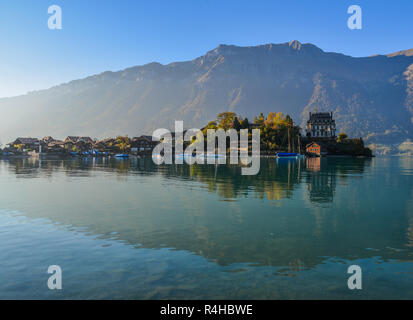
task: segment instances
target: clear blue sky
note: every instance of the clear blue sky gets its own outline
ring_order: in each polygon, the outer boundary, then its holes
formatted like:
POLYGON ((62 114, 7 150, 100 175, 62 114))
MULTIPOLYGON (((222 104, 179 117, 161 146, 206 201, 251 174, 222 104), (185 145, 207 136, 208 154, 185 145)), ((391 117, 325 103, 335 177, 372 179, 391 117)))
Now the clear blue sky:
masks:
POLYGON ((124 68, 156 61, 164 63, 194 59, 222 43, 242 46, 284 42, 296 39, 302 42, 311 42, 326 51, 333 51, 355 56, 363 56, 388 53, 413 47, 413 0, 365 0, 353 1, 331 0, 248 1, 238 0, 167 0, 163 1, 111 0, 1 0, 0 7, 0 97, 10 96, 48 87, 108 70, 116 71, 124 68), (349 30, 347 26, 347 8, 354 3, 360 5, 363 11, 363 30, 349 30), (48 15, 47 8, 53 4, 61 5, 63 12, 63 29, 51 31, 47 26, 48 15))

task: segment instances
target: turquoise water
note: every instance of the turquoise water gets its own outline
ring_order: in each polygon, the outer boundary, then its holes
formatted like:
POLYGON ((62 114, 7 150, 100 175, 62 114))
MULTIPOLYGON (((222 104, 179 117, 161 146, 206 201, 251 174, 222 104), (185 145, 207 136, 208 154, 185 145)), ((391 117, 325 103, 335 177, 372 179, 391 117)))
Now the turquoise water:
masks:
POLYGON ((413 158, 339 159, 310 159, 299 161, 280 161, 262 158, 259 176, 240 176, 240 167, 228 165, 180 165, 156 166, 150 158, 121 160, 89 159, 65 160, 49 160, 21 159, 0 161, 0 299, 276 299, 413 299, 413 158), (347 286, 347 268, 354 263, 362 267, 362 290, 349 290, 347 286), (63 290, 48 290, 49 265, 59 265, 63 272, 63 290))

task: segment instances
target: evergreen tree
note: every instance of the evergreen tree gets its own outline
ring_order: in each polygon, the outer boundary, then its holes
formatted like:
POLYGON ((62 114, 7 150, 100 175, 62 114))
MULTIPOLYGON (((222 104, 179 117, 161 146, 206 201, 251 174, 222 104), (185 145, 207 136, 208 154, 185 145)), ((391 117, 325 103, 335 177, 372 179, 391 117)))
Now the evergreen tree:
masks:
POLYGON ((242 121, 241 128, 244 129, 249 129, 249 122, 248 118, 246 118, 242 121))
POLYGON ((238 117, 235 117, 234 121, 233 122, 232 128, 236 130, 237 131, 239 131, 241 129, 241 125, 238 119, 238 117))

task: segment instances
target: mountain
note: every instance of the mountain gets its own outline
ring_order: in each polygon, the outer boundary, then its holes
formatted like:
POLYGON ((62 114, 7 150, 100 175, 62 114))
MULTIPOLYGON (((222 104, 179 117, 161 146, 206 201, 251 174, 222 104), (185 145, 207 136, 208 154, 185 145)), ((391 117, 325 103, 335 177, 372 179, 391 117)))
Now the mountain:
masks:
POLYGON ((152 133, 153 129, 162 127, 173 128, 174 120, 184 120, 184 127, 199 127, 216 118, 218 112, 233 111, 250 119, 262 112, 266 114, 271 111, 288 113, 298 122, 303 125, 310 111, 333 111, 339 130, 356 137, 363 137, 370 143, 393 144, 413 139, 413 49, 392 54, 358 58, 324 51, 312 44, 303 44, 297 41, 286 43, 245 47, 222 45, 191 61, 173 63, 166 65, 155 63, 130 68, 116 72, 106 72, 83 79, 74 81, 45 90, 33 92, 22 96, 0 99, 0 115, 6 110, 11 116, 0 118, 0 136, 3 144, 18 136, 52 136, 62 138, 68 135, 81 135, 101 138, 121 134, 135 135, 152 133))

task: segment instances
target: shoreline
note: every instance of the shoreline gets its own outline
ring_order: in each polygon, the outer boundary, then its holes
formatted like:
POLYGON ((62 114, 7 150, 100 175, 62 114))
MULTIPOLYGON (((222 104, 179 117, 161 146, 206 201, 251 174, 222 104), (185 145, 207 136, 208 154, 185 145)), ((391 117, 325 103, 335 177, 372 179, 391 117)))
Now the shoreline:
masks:
MULTIPOLYGON (((74 159, 102 159, 113 158, 119 160, 122 158, 115 157, 115 154, 111 155, 69 155, 43 154, 41 155, 0 155, 0 160, 15 159, 55 159, 59 160, 74 159)), ((302 155, 305 157, 302 159, 317 158, 364 158, 368 159, 375 158, 375 155, 368 156, 364 155, 331 155, 315 156, 317 157, 302 155)), ((145 153, 143 154, 127 154, 128 156, 122 159, 147 157, 152 157, 152 154, 145 153)), ((272 158, 276 159, 276 153, 272 154, 262 154, 258 156, 250 155, 248 157, 272 158)), ((410 157, 412 156, 396 155, 392 155, 392 157, 410 157)), ((298 160, 300 159, 291 158, 291 160, 298 160)), ((229 153, 225 156, 229 157, 229 153)), ((173 156, 176 157, 176 155, 173 156)))

